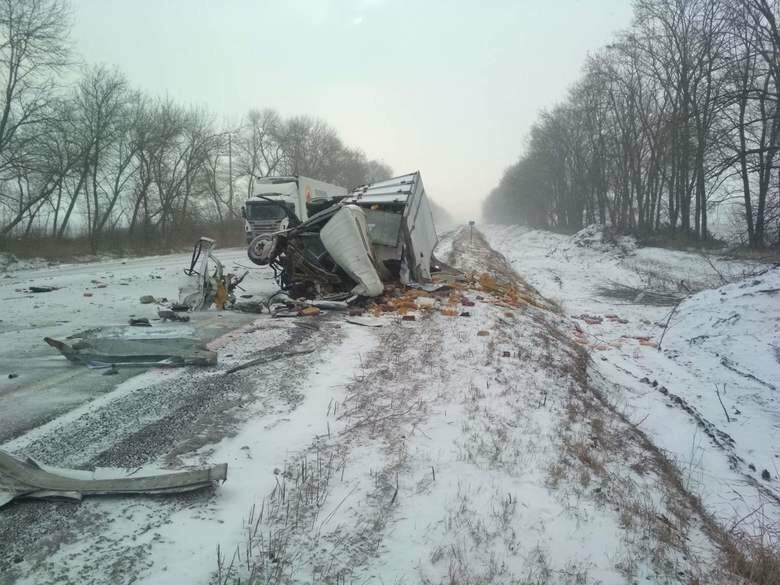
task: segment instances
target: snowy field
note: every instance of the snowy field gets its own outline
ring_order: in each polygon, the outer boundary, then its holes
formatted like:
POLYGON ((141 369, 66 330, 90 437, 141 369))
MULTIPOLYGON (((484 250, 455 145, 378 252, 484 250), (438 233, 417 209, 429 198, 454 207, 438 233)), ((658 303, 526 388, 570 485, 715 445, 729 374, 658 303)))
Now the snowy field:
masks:
POLYGON ((685 471, 687 485, 701 497, 708 509, 727 526, 737 525, 750 533, 760 530, 767 521, 780 522, 780 401, 780 268, 688 252, 654 248, 637 248, 632 238, 620 238, 615 242, 603 242, 599 229, 587 228, 572 236, 516 227, 491 226, 483 228, 492 247, 505 255, 515 269, 544 295, 557 301, 574 320, 593 356, 593 374, 613 386, 613 397, 639 427, 685 471), (655 290, 670 296, 660 301, 628 290, 655 290), (674 297, 682 300, 676 307, 674 297))

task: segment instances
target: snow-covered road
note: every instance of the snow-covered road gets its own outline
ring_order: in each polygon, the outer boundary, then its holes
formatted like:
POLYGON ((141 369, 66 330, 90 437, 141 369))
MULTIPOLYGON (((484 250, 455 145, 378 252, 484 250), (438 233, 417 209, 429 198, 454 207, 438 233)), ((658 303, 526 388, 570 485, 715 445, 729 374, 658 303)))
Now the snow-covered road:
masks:
MULTIPOLYGON (((102 376, 97 372, 74 366, 42 341, 45 336, 61 339, 88 328, 127 324, 130 316, 156 318, 156 304, 140 304, 140 297, 144 295, 175 300, 184 278, 183 269, 189 266, 189 253, 76 264, 66 264, 0 273, 0 299, 4 308, 0 317, 0 442, 9 439, 111 390, 119 383, 137 374, 138 369, 124 369, 116 376, 102 376), (27 293, 29 286, 52 286, 58 289, 45 293, 27 293)), ((183 331, 196 331, 206 342, 253 320, 253 316, 239 313, 210 311, 192 315, 192 323, 179 327, 183 331)), ((277 290, 268 271, 252 270, 243 285, 248 294, 268 295, 277 290)), ((217 255, 230 272, 243 271, 242 265, 251 266, 243 249, 217 250, 217 255)))

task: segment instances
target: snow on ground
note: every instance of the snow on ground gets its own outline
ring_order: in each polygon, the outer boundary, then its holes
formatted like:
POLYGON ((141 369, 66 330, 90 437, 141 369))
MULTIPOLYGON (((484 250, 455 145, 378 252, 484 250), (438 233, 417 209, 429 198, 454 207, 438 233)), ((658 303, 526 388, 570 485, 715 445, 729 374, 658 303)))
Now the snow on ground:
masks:
POLYGON ((621 403, 635 423, 684 470, 686 483, 726 527, 737 526, 749 532, 760 530, 765 521, 780 522, 780 443, 776 440, 780 426, 780 406, 776 398, 780 367, 778 343, 780 328, 780 269, 694 253, 653 248, 637 248, 630 237, 604 243, 599 229, 587 228, 574 237, 518 227, 490 226, 483 228, 490 244, 505 255, 519 273, 544 294, 557 300, 567 314, 575 318, 593 355, 593 373, 614 386, 612 397, 621 403), (658 306, 643 295, 634 295, 627 287, 640 291, 648 286, 670 296, 671 302, 658 306), (684 300, 675 309, 674 295, 684 300), (706 286, 717 287, 692 293, 706 286))
MULTIPOLYGON (((169 255, 75 264, 61 264, 42 268, 22 269, 0 275, 0 298, 5 309, 0 317, 0 440, 6 440, 113 388, 115 384, 138 372, 130 369, 121 371, 119 376, 105 377, 69 363, 55 350, 42 342, 45 336, 62 339, 79 331, 100 326, 127 325, 130 316, 156 318, 157 304, 140 304, 140 297, 144 295, 177 300, 179 287, 185 278, 182 270, 189 266, 191 254, 169 255), (53 286, 56 290, 43 293, 28 292, 30 286, 53 286)), ((252 316, 238 313, 209 311, 193 315, 191 324, 173 324, 184 330, 194 330, 207 341, 252 320, 252 316)), ((268 295, 276 290, 270 272, 252 269, 243 284, 247 294, 268 295)), ((242 266, 251 266, 243 249, 217 249, 216 254, 229 272, 244 272, 242 266)))
MULTIPOLYGON (((222 461, 229 463, 227 482, 215 489, 181 496, 92 498, 79 503, 14 502, 0 511, 0 541, 7 545, 0 559, 0 583, 369 583, 533 583, 588 584, 713 582, 721 567, 714 526, 688 495, 683 476, 645 437, 658 428, 615 406, 609 385, 594 383, 587 354, 577 342, 575 322, 517 280, 527 304, 508 306, 500 294, 466 289, 455 317, 420 308, 410 322, 393 313, 381 315, 379 329, 348 324, 339 313, 285 321, 263 316, 211 342, 221 357, 216 367, 148 371, 6 443, 1 448, 54 465, 70 467, 178 468, 222 461), (278 356, 278 360, 227 375, 227 368, 259 356, 278 356), (310 354, 284 358, 284 351, 311 348, 310 354)), ((491 252, 477 231, 473 241, 462 232, 451 239, 449 261, 463 270, 488 270, 500 279, 515 278, 501 257, 491 252)), ((605 339, 598 371, 609 378, 611 363, 629 371, 629 361, 618 356, 648 350, 630 338, 622 351, 605 339)), ((634 381, 637 399, 660 400, 652 385, 634 381)), ((523 235, 506 231, 502 243, 509 256, 523 235)), ((569 290, 569 276, 559 262, 557 288, 569 290)), ((686 429, 689 414, 663 407, 686 429)), ((623 334, 605 327, 601 333, 616 341, 623 334)), ((515 263, 532 282, 534 276, 515 263)))
MULTIPOLYGON (((667 492, 658 461, 642 447, 637 436, 583 388, 581 352, 557 330, 559 315, 532 307, 515 311, 473 293, 474 306, 462 305, 470 316, 449 317, 436 313, 418 313, 416 322, 401 321, 396 315, 384 316, 385 327, 374 331, 376 349, 363 355, 344 394, 326 409, 327 433, 316 436, 307 450, 287 458, 278 482, 244 519, 244 543, 234 550, 224 547, 219 582, 244 582, 250 575, 261 582, 448 583, 623 583, 627 579, 687 579, 710 566, 714 550, 684 500, 667 492)), ((494 261, 478 239, 473 248, 454 241, 452 259, 460 268, 494 261)))
POLYGON ((27 270, 35 268, 41 268, 48 267, 55 264, 51 262, 41 258, 20 259, 12 254, 0 252, 0 274, 10 273, 21 270, 27 270))

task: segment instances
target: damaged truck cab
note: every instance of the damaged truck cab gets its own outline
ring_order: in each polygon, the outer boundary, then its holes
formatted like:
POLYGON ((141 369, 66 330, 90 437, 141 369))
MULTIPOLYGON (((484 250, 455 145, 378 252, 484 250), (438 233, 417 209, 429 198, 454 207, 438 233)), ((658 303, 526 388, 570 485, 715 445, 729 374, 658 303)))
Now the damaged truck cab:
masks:
POLYGON ((265 177, 257 180, 254 185, 253 196, 246 200, 242 213, 245 220, 245 233, 247 245, 258 235, 272 233, 288 227, 289 217, 294 217, 298 222, 307 220, 310 214, 330 205, 347 195, 345 188, 302 176, 290 176, 286 177, 265 177))

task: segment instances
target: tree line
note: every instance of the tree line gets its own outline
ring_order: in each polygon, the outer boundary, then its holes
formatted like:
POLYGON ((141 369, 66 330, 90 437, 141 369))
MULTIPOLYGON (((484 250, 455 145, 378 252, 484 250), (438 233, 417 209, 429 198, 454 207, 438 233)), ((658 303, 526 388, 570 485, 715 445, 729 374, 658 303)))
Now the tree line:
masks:
POLYGON ((194 225, 236 223, 244 199, 253 193, 253 184, 260 176, 301 174, 348 187, 390 177, 392 170, 380 162, 368 159, 362 151, 345 145, 334 128, 321 120, 305 116, 285 118, 272 109, 251 110, 235 125, 218 124, 214 114, 203 108, 185 106, 168 99, 156 99, 134 89, 122 73, 105 65, 77 66, 68 42, 72 14, 67 0, 1 0, 0 5, 0 239, 86 237, 93 252, 112 244, 118 233, 126 240, 169 245, 194 225))
POLYGON ((633 25, 601 50, 588 57, 581 76, 562 103, 541 114, 531 130, 524 155, 507 170, 486 201, 483 212, 488 221, 511 222, 573 230, 597 221, 631 233, 679 236, 687 240, 702 241, 712 238, 710 227, 712 212, 721 205, 734 211, 735 226, 748 245, 757 248, 780 243, 780 96, 780 0, 635 0, 633 25))

